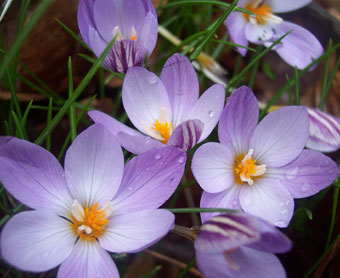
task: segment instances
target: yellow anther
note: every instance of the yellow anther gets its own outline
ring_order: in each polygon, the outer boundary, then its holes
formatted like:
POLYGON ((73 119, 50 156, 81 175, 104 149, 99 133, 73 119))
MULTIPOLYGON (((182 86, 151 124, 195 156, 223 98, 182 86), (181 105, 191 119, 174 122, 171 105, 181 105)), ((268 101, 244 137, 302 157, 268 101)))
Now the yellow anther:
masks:
POLYGON ((134 40, 132 41, 136 40, 136 35, 132 36, 131 35, 130 40, 134 40))
POLYGON ((157 119, 156 121, 151 128, 152 129, 156 131, 160 134, 163 139, 161 140, 160 140, 163 144, 167 144, 167 142, 171 135, 172 123, 165 122, 164 124, 160 123, 157 119))

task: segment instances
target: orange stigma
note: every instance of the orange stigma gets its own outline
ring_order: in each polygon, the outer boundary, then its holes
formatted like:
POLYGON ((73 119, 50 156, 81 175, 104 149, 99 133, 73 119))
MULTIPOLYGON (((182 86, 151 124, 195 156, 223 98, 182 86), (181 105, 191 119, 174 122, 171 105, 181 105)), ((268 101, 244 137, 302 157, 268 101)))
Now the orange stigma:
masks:
POLYGON ((159 133, 159 135, 164 139, 160 140, 163 144, 167 144, 167 142, 171 135, 172 123, 165 122, 164 124, 160 123, 157 119, 156 121, 151 128, 152 129, 159 133))
POLYGON ((104 232, 107 225, 109 221, 108 217, 111 215, 112 207, 111 203, 105 204, 102 209, 98 209, 98 203, 96 203, 90 207, 86 207, 85 209, 75 200, 72 206, 71 215, 71 221, 73 222, 71 225, 74 232, 81 240, 85 240, 94 241, 101 236, 104 232))
POLYGON ((136 40, 136 35, 132 36, 131 35, 130 40, 134 40, 132 41, 136 40))
POLYGON ((252 185, 254 181, 254 178, 263 175, 266 171, 266 165, 258 165, 256 164, 257 160, 250 158, 253 154, 253 150, 251 148, 246 155, 242 155, 236 156, 235 160, 234 167, 235 182, 240 185, 241 185, 245 182, 246 182, 250 185, 252 185))
MULTIPOLYGON (((269 5, 262 5, 257 3, 260 1, 253 2, 253 1, 246 4, 245 9, 257 15, 255 17, 258 24, 265 24, 267 19, 274 15, 273 14, 269 5)), ((252 16, 253 15, 245 14, 244 12, 243 16, 247 19, 245 20, 250 21, 252 16)))

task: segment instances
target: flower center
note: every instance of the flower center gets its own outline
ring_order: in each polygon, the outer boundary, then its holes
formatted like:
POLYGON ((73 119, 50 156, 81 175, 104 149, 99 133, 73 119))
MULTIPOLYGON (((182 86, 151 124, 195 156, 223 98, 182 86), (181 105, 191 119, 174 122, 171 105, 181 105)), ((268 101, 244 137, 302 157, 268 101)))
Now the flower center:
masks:
POLYGON ((98 203, 96 203, 90 207, 83 208, 77 200, 75 200, 72 206, 71 211, 71 220, 72 222, 71 227, 74 232, 80 239, 85 240, 94 241, 101 236, 104 232, 107 225, 109 221, 108 217, 112 214, 112 205, 110 202, 106 204, 100 209, 98 209, 98 203))
MULTIPOLYGON (((116 36, 117 34, 117 39, 115 40, 120 41, 121 41, 127 38, 122 34, 119 26, 115 26, 117 27, 114 27, 113 31, 113 35, 116 36)), ((137 33, 134 27, 132 27, 130 37, 129 35, 129 39, 134 41, 135 40, 137 39, 137 33)))
POLYGON ((263 4, 264 0, 257 0, 255 1, 251 1, 245 5, 245 9, 255 14, 256 14, 256 16, 247 14, 244 13, 243 15, 247 21, 252 23, 253 24, 264 24, 268 22, 266 21, 270 21, 274 23, 281 23, 282 19, 281 18, 274 15, 272 11, 270 6, 267 4, 263 4))
POLYGON ((253 149, 250 149, 247 154, 243 158, 243 155, 238 156, 236 157, 234 165, 235 181, 237 184, 242 185, 244 181, 245 182, 246 182, 250 185, 252 185, 254 181, 254 177, 257 177, 263 175, 266 171, 266 164, 258 165, 255 163, 258 162, 250 157, 253 155, 253 149))
POLYGON ((159 133, 159 135, 164 139, 160 140, 163 144, 167 144, 167 142, 171 135, 172 123, 165 122, 164 124, 159 122, 157 118, 156 121, 151 128, 152 129, 159 133))

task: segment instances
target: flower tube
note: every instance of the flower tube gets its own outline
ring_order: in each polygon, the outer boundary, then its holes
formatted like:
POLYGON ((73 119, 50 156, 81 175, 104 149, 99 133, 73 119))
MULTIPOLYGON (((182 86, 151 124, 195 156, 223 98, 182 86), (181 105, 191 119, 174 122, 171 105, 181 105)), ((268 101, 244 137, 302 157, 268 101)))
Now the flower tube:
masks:
POLYGON ((196 144, 206 139, 216 125, 223 109, 225 94, 224 86, 216 84, 212 86, 199 98, 199 86, 197 76, 190 62, 186 57, 179 54, 175 54, 167 60, 163 68, 160 78, 143 68, 137 67, 129 69, 124 80, 122 96, 124 108, 131 122, 140 132, 126 126, 109 116, 99 111, 89 111, 89 115, 94 122, 102 124, 115 135, 122 146, 132 153, 139 154, 151 148, 160 148, 166 146, 176 146, 186 151, 190 149, 196 144))
POLYGON ((144 59, 150 55, 155 47, 158 33, 157 32, 158 25, 156 12, 150 0, 80 0, 78 8, 78 24, 81 35, 86 44, 93 50, 98 58, 106 47, 109 42, 117 35, 116 40, 111 50, 102 64, 107 68, 117 72, 125 73, 129 67, 143 64, 144 59))
POLYGON ((0 179, 6 189, 19 201, 33 209, 16 214, 6 223, 1 234, 1 257, 15 267, 24 271, 37 272, 44 272, 61 264, 57 277, 62 278, 90 278, 97 277, 114 278, 119 277, 118 271, 110 256, 106 251, 117 253, 126 252, 137 252, 151 245, 167 234, 174 224, 174 215, 166 210, 158 209, 173 193, 183 175, 186 156, 179 148, 170 147, 159 150, 152 150, 132 159, 124 166, 123 153, 113 135, 100 125, 93 125, 79 135, 68 149, 65 159, 65 171, 55 157, 42 148, 26 141, 11 137, 0 137, 0 179))
MULTIPOLYGON (((302 0, 298 1, 294 0, 241 0, 238 2, 239 6, 257 15, 256 16, 237 12, 232 12, 225 22, 227 28, 232 40, 236 43, 241 45, 248 46, 248 42, 259 44, 269 47, 275 41, 288 32, 291 31, 282 41, 273 48, 285 62, 300 69, 303 69, 316 59, 322 55, 323 51, 323 47, 314 35, 303 27, 290 22, 286 21, 274 14, 293 11, 302 7, 313 1, 309 0, 302 0)), ((237 47, 237 51, 245 57, 247 49, 241 47, 237 47)))
POLYGON ((286 236, 273 226, 259 218, 252 215, 240 212, 234 212, 220 215, 210 218, 205 221, 196 237, 194 245, 196 251, 197 265, 204 277, 209 278, 270 278, 274 277, 281 278, 287 277, 285 271, 279 260, 273 253, 281 253, 289 251, 291 247, 291 242, 286 236))
MULTIPOLYGON (((316 151, 304 149, 309 136, 309 121, 306 108, 302 106, 292 106, 281 108, 270 113, 257 125, 259 110, 257 101, 250 88, 244 86, 238 89, 231 95, 223 112, 219 123, 218 132, 220 143, 213 142, 204 144, 195 152, 192 163, 192 171, 199 184, 204 190, 201 201, 201 207, 214 207, 234 209, 240 209, 258 216, 279 227, 287 227, 292 216, 294 208, 294 198, 303 198, 316 194, 334 181, 340 173, 336 164, 328 157, 316 151)), ((203 217, 210 217, 208 213, 203 217)))

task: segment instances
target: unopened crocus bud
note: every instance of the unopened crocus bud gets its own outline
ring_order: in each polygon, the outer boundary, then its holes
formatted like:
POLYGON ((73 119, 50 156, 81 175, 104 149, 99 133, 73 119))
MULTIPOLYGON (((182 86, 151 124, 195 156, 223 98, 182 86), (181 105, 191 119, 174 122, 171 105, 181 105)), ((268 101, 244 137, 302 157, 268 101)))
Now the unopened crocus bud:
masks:
POLYGON ((280 253, 287 252, 291 247, 291 242, 287 237, 272 225, 257 217, 241 212, 235 212, 216 216, 209 219, 203 224, 195 240, 195 248, 198 268, 206 278, 244 278, 249 277, 253 278, 274 277, 281 278, 286 277, 285 271, 279 260, 273 253, 280 253))
POLYGON ((308 114, 310 121, 310 136, 308 141, 306 145, 308 148, 316 150, 322 152, 332 152, 340 149, 340 119, 333 116, 329 114, 323 112, 318 109, 307 108, 308 114))
POLYGON ((116 40, 111 50, 102 64, 107 68, 117 72, 125 73, 129 67, 131 67, 142 64, 146 56, 151 54, 155 46, 157 38, 157 30, 158 26, 157 17, 155 10, 150 0, 80 0, 78 8, 78 24, 82 37, 85 42, 92 50, 99 57, 109 42, 116 36, 116 40))

